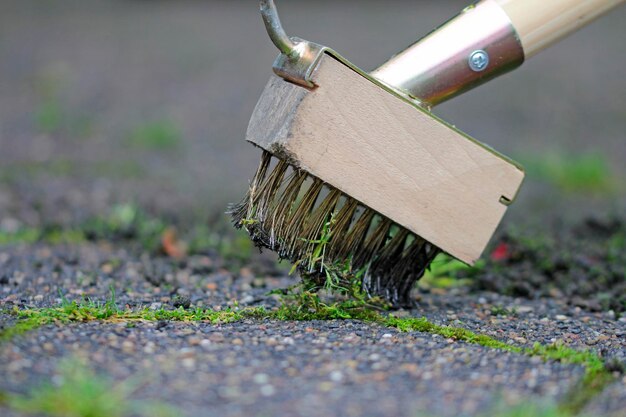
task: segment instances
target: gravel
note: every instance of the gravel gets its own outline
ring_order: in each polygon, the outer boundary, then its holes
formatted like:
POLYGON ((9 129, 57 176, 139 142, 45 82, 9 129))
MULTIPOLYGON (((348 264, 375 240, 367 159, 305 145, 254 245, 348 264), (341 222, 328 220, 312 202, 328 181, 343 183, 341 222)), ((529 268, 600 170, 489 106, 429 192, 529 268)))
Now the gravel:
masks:
MULTIPOLYGON (((583 368, 495 350, 418 332, 401 333, 394 329, 352 321, 277 322, 249 321, 224 325, 159 321, 135 325, 89 322, 58 327, 50 325, 11 340, 0 347, 0 373, 6 376, 0 383, 1 391, 24 393, 42 381, 53 379, 61 358, 82 358, 98 371, 120 381, 136 375, 146 382, 132 397, 163 400, 180 408, 187 415, 257 416, 280 415, 310 416, 341 415, 453 416, 486 413, 501 405, 524 401, 558 401, 582 376, 583 368)), ((75 246, 18 246, 0 250, 0 267, 8 279, 1 286, 0 309, 54 306, 63 298, 107 300, 113 287, 118 306, 162 308, 206 306, 216 308, 232 306, 238 300, 247 300, 249 305, 277 306, 278 300, 266 292, 294 282, 264 262, 230 272, 216 255, 194 256, 184 262, 129 251, 111 243, 75 246), (266 275, 251 272, 265 269, 266 275)), ((414 310, 394 312, 401 316, 423 316, 435 323, 467 328, 520 346, 561 341, 567 346, 592 349, 622 365, 626 356, 626 321, 608 312, 589 312, 555 299, 528 300, 488 292, 472 293, 466 288, 417 294, 418 305, 414 310)), ((620 380, 589 405, 596 415, 619 415, 626 385, 620 380)), ((0 317, 4 325, 10 325, 14 318, 5 314, 0 317)))
POLYGON ((528 397, 560 398, 582 374, 582 368, 554 363, 444 339, 439 336, 415 332, 401 334, 395 330, 352 321, 296 322, 247 322, 218 326, 205 324, 147 323, 130 329, 124 325, 92 323, 41 329, 2 347, 1 356, 6 359, 0 366, 0 370, 5 377, 0 388, 9 391, 20 391, 50 377, 60 357, 84 358, 91 366, 120 380, 138 376, 145 382, 136 398, 157 398, 184 409, 187 415, 220 415, 224 416, 271 415, 321 416, 328 415, 381 415, 414 416, 419 412, 442 416, 471 415, 480 410, 487 410, 501 400, 520 401, 528 397))

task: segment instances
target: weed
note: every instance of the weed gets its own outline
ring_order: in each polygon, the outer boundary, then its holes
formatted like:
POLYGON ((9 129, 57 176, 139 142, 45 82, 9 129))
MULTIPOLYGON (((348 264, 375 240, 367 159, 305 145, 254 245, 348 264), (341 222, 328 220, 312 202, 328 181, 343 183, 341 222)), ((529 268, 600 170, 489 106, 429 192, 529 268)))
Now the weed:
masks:
POLYGON ((426 332, 469 343, 506 351, 540 357, 546 360, 552 360, 585 366, 588 376, 595 376, 605 371, 605 365, 601 358, 593 352, 576 350, 559 343, 548 345, 535 344, 532 348, 526 348, 504 342, 485 335, 475 333, 467 329, 430 323, 426 318, 406 317, 402 318, 379 312, 364 297, 334 302, 325 302, 318 294, 307 291, 290 291, 279 308, 274 310, 267 310, 263 308, 254 308, 215 310, 195 308, 196 309, 152 310, 147 308, 122 310, 116 306, 114 293, 112 289, 111 298, 103 303, 91 300, 80 302, 63 300, 60 307, 22 310, 15 309, 12 313, 20 318, 14 327, 1 331, 0 338, 5 340, 16 335, 43 325, 57 323, 80 322, 98 320, 122 322, 168 320, 188 322, 193 321, 205 321, 216 324, 233 322, 245 319, 266 319, 308 321, 313 320, 350 319, 373 323, 395 328, 403 332, 410 331, 426 332))
POLYGON ((180 145, 182 135, 179 128, 173 122, 166 120, 157 121, 146 123, 135 128, 129 135, 129 142, 133 145, 140 148, 158 150, 170 150, 176 148, 180 145))
MULTIPOLYGON (((81 302, 69 301, 63 297, 60 307, 22 310, 15 309, 11 312, 19 318, 16 324, 0 333, 0 341, 47 324, 93 321, 125 322, 131 328, 138 322, 163 320, 187 322, 202 321, 216 324, 236 322, 247 319, 308 321, 313 320, 357 320, 394 328, 402 332, 422 332, 439 335, 446 338, 518 354, 522 354, 585 367, 585 376, 570 393, 566 402, 556 410, 548 409, 541 416, 569 416, 579 412, 590 399, 614 379, 601 358, 594 351, 572 349, 559 342, 549 345, 535 344, 531 347, 518 346, 462 328, 435 324, 422 317, 399 317, 381 312, 380 306, 373 306, 363 294, 341 301, 327 302, 321 298, 320 294, 309 291, 302 285, 287 290, 280 307, 271 311, 261 307, 240 309, 235 305, 233 309, 215 310, 198 308, 185 310, 181 307, 175 310, 125 309, 118 308, 115 301, 115 295, 112 288, 110 298, 104 303, 87 299, 81 302)), ((524 416, 523 410, 512 409, 510 416, 524 416)))
POLYGON ((474 266, 470 266, 456 259, 445 253, 441 253, 431 262, 430 266, 425 272, 423 276, 418 283, 419 288, 450 288, 468 285, 471 280, 467 278, 481 271, 485 263, 479 260, 474 266), (461 273, 465 278, 459 278, 461 273))
POLYGON ((78 243, 83 242, 85 238, 82 231, 73 229, 63 229, 56 227, 41 228, 21 227, 14 231, 4 231, 0 230, 0 246, 23 244, 33 244, 39 242, 43 242, 52 244, 71 243, 78 243))
MULTIPOLYGON (((561 405, 551 402, 544 402, 529 401, 511 405, 501 404, 495 407, 486 414, 481 414, 481 416, 488 417, 494 416, 503 417, 573 417, 572 412, 563 408, 561 405)), ((584 415, 578 414, 574 414, 578 417, 585 417, 584 415)))
POLYGON ((594 153, 571 155, 553 152, 546 153, 541 156, 524 157, 520 158, 530 176, 546 181, 565 191, 574 192, 604 193, 613 191, 617 185, 618 177, 612 170, 608 161, 602 154, 594 153))
POLYGON ((139 178, 145 175, 145 171, 139 162, 132 160, 114 160, 86 162, 64 158, 57 158, 47 161, 18 161, 7 163, 0 167, 0 181, 8 183, 14 183, 25 178, 53 177, 105 177, 113 179, 120 179, 139 178))
POLYGON ((517 315, 517 311, 515 308, 509 309, 501 305, 495 305, 491 307, 490 311, 493 316, 515 316, 517 315))
POLYGON ((133 400, 129 397, 139 388, 138 381, 130 380, 116 382, 105 376, 96 374, 84 364, 65 360, 59 366, 59 382, 55 384, 51 383, 45 384, 33 389, 26 395, 7 395, 6 404, 11 408, 22 413, 58 417, 124 417, 129 415, 148 416, 175 416, 180 414, 172 408, 162 403, 151 403, 133 400))
POLYGON ((35 115, 35 121, 40 131, 46 133, 51 133, 58 130, 62 125, 65 117, 64 116, 59 101, 55 98, 48 98, 39 105, 35 115))
POLYGON ((167 226, 165 222, 157 218, 148 215, 133 204, 121 204, 113 207, 109 214, 104 217, 97 217, 89 220, 81 227, 85 231, 86 237, 90 240, 134 240, 139 242, 142 248, 155 253, 160 247, 161 237, 167 226))

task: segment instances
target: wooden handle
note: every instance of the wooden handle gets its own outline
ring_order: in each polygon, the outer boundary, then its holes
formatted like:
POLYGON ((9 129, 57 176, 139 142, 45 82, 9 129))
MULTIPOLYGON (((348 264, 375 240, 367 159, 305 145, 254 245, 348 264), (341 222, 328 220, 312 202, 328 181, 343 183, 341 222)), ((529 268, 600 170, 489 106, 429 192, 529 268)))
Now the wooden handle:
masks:
POLYGON ((611 9, 623 3, 626 0, 496 0, 509 17, 520 38, 526 58, 532 56, 562 38, 582 27, 611 9))

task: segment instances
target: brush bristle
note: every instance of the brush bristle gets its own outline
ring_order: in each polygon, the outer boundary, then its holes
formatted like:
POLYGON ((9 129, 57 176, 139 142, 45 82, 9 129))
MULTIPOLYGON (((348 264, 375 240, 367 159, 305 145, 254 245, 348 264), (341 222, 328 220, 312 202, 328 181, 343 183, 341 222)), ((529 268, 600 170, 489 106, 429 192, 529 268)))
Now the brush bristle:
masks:
POLYGON ((255 244, 277 252, 280 257, 296 264, 301 273, 322 283, 327 279, 329 272, 341 271, 342 279, 353 280, 345 284, 354 285, 354 279, 369 296, 380 296, 395 306, 412 306, 410 291, 434 258, 441 251, 437 247, 315 177, 280 160, 272 167, 272 155, 265 150, 256 174, 244 199, 229 210, 236 228, 245 228, 255 244))

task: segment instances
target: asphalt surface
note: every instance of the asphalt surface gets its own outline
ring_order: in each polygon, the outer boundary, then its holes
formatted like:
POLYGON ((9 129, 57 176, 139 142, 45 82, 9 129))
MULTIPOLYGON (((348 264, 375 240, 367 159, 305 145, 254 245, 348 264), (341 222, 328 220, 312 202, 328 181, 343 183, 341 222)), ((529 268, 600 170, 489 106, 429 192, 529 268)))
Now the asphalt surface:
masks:
MULTIPOLYGON (((95 322, 59 326, 49 325, 2 344, 0 369, 5 377, 0 384, 0 391, 23 394, 54 375, 61 358, 83 359, 98 372, 121 381, 133 376, 145 381, 133 397, 162 400, 181 409, 184 415, 295 415, 299 416, 350 415, 449 416, 490 414, 495 408, 526 401, 560 401, 582 377, 584 368, 501 351, 418 332, 401 333, 394 329, 352 321, 281 322, 252 320, 219 326, 205 323, 147 322, 129 328, 126 323, 106 324, 95 322)), ((276 307, 278 300, 266 292, 293 282, 276 271, 254 274, 247 267, 233 272, 223 268, 220 260, 209 256, 193 256, 182 265, 168 258, 136 255, 109 243, 70 247, 26 246, 3 249, 0 253, 4 277, 2 307, 9 310, 60 305, 61 298, 80 301, 86 297, 104 302, 114 288, 118 307, 172 308, 177 295, 191 298, 191 307, 224 308, 235 305, 276 307)), ((467 288, 417 293, 418 308, 395 313, 402 316, 426 317, 434 323, 466 328, 523 347, 534 343, 551 344, 558 340, 571 347, 599 351, 607 362, 626 363, 626 319, 609 312, 588 312, 556 299, 530 300, 499 295, 491 292, 469 293, 467 288)), ((587 407, 597 415, 621 415, 626 397, 626 380, 620 378, 587 407)), ((15 319, 4 314, 3 325, 10 326, 15 319)))
MULTIPOLYGON (((268 76, 276 53, 266 36, 254 1, 67 1, 4 0, 0 5, 0 237, 20 230, 77 227, 93 216, 106 216, 115 205, 129 203, 182 228, 208 223, 223 231, 225 206, 242 197, 260 154, 243 140, 248 119, 268 76)), ((81 359, 100 374, 118 381, 137 376, 143 383, 132 397, 169 402, 183 415, 266 416, 453 416, 501 415, 497 407, 562 401, 585 372, 581 367, 504 352, 417 332, 400 333, 393 329, 352 321, 281 322, 253 320, 225 325, 148 322, 129 327, 123 323, 93 322, 40 328, 0 344, 0 393, 27 393, 43 382, 58 382, 59 363, 81 359)), ((578 349, 592 349, 618 368, 626 362, 626 318, 604 301, 624 297, 623 251, 608 258, 608 240, 618 249, 626 220, 625 158, 626 102, 624 23, 626 9, 622 7, 526 63, 519 70, 434 110, 438 115, 511 157, 540 166, 546 154, 561 155, 567 166, 582 155, 596 155, 600 161, 600 177, 608 179, 612 187, 566 188, 548 174, 530 172, 523 190, 509 210, 497 238, 486 254, 488 268, 467 287, 416 291, 416 309, 397 313, 473 330, 519 346, 560 342, 578 349), (511 228, 555 240, 553 256, 538 256, 517 250, 519 241, 504 239, 511 228), (616 218, 621 226, 610 226, 610 237, 573 230, 591 219, 616 218), (492 253, 502 241, 509 244, 505 259, 493 262, 492 253), (558 265, 562 259, 573 261, 565 270, 558 265)), ((17 319, 6 310, 60 305, 61 298, 106 300, 114 287, 118 307, 173 308, 175 296, 187 296, 196 307, 278 306, 279 300, 267 292, 294 283, 271 257, 254 258, 243 266, 211 251, 179 261, 140 248, 136 241, 116 240, 63 245, 11 243, 0 248, 0 327, 10 327, 17 319)), ((282 18, 288 32, 332 47, 366 70, 374 67, 465 6, 467 2, 279 1, 282 18)), ((586 405, 588 415, 626 417, 626 377, 616 372, 616 380, 586 405)), ((15 416, 16 412, 0 405, 0 415, 15 416)))

